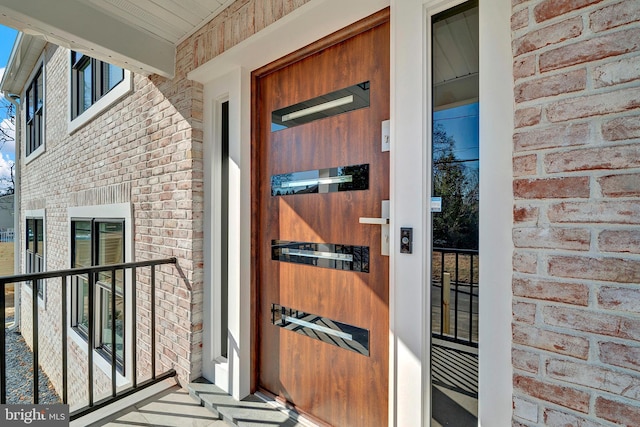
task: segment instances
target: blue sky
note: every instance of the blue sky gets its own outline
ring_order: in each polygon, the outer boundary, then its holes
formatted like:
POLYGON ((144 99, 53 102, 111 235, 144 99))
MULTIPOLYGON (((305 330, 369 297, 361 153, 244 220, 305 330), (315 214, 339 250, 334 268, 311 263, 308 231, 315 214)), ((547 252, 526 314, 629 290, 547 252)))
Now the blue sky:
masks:
POLYGON ((0 25, 0 68, 4 68, 9 58, 14 41, 17 34, 16 30, 5 26, 0 25))
MULTIPOLYGON (((17 34, 17 30, 0 25, 0 78, 3 73, 7 63, 17 34)), ((0 141, 0 178, 5 178, 9 177, 11 163, 14 161, 14 153, 15 145, 12 141, 4 142, 0 141)), ((6 111, 3 107, 0 111, 0 124, 5 130, 11 127, 9 123, 5 121, 6 111)), ((4 191, 4 186, 0 183, 0 192, 4 191)))
POLYGON ((454 153, 457 159, 467 161, 463 163, 465 168, 474 169, 478 169, 479 165, 478 159, 479 155, 479 104, 477 102, 457 107, 434 112, 433 118, 434 124, 438 123, 443 125, 447 134, 453 137, 455 141, 454 153))

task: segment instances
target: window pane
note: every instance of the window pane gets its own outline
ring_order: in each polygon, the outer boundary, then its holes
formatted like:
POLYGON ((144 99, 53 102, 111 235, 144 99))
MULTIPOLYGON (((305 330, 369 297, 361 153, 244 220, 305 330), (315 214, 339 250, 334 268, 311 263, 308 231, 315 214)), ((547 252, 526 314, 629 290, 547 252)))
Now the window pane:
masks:
POLYGON ((87 110, 92 104, 92 73, 91 60, 79 71, 80 79, 79 78, 80 92, 79 97, 80 103, 80 112, 87 110))
POLYGON ((73 226, 74 234, 73 238, 74 242, 73 267, 75 268, 91 266, 91 221, 74 221, 73 226))
MULTIPOLYGON (((101 321, 101 330, 102 337, 101 342, 104 348, 110 352, 113 350, 112 341, 112 305, 112 293, 105 289, 101 289, 101 310, 102 314, 101 321)), ((124 351, 124 298, 120 295, 116 295, 115 325, 116 339, 116 357, 123 361, 124 351)))
MULTIPOLYGON (((97 265, 105 265, 116 264, 124 262, 123 248, 124 242, 124 231, 122 223, 104 222, 106 223, 98 223, 98 242, 97 265)), ((109 285, 111 284, 111 272, 105 272, 99 274, 99 280, 109 285)), ((122 271, 117 271, 116 282, 117 289, 121 291, 122 287, 122 271)))
POLYGON ((31 252, 35 252, 35 228, 34 219, 27 219, 27 250, 31 252))
POLYGON ((34 151, 41 145, 42 141, 42 128, 41 124, 42 116, 37 112, 32 121, 33 133, 34 137, 33 138, 32 150, 34 151))
POLYGON ((88 332, 88 321, 89 299, 89 287, 88 280, 84 277, 76 277, 76 289, 77 301, 78 307, 76 307, 77 313, 76 326, 78 327, 86 333, 88 332))
POLYGON ((85 57, 85 55, 79 52, 73 51, 72 52, 72 64, 73 66, 77 66, 79 62, 83 60, 85 57))
POLYGON ((37 219, 35 220, 36 236, 36 253, 42 256, 44 255, 44 236, 43 223, 43 219, 37 219))
POLYGON ((35 109, 38 110, 42 108, 43 104, 43 76, 42 71, 40 71, 37 77, 36 84, 36 98, 35 109))
POLYGON ((123 223, 98 223, 98 265, 106 265, 119 263, 123 262, 123 252, 124 236, 123 223))
POLYGON ((105 64, 105 93, 109 91, 124 79, 124 70, 117 66, 110 64, 105 64))

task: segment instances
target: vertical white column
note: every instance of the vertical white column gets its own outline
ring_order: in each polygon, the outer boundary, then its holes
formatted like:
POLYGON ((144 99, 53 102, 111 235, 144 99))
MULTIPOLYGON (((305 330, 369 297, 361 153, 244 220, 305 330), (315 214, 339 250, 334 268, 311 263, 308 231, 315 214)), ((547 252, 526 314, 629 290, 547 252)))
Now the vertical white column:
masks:
POLYGON ((510 18, 511 0, 489 0, 479 2, 480 71, 480 226, 479 245, 480 259, 479 270, 481 288, 479 298, 480 313, 479 326, 479 421, 482 426, 498 426, 511 425, 512 399, 511 338, 512 252, 512 213, 513 205, 512 172, 513 97, 513 85, 510 18))
POLYGON ((390 426, 409 426, 428 425, 430 393, 428 382, 429 341, 428 296, 425 292, 426 257, 429 239, 425 225, 427 219, 424 201, 427 194, 427 178, 424 125, 425 121, 424 50, 424 12, 422 2, 396 0, 391 2, 391 217, 390 292, 390 426), (412 227, 414 231, 413 254, 399 254, 399 227, 412 227))

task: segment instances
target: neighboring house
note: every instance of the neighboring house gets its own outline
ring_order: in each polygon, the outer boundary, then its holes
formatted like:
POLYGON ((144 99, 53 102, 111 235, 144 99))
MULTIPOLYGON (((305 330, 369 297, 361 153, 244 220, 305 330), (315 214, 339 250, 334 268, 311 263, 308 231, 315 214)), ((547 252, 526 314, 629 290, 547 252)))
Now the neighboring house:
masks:
POLYGON ((3 196, 0 196, 0 231, 13 230, 14 226, 14 195, 7 195, 3 196))
MULTIPOLYGON (((175 257, 178 264, 159 267, 156 275, 156 362, 164 369, 174 368, 182 385, 203 376, 239 400, 258 389, 281 397, 311 417, 336 425, 428 425, 437 405, 432 397, 431 230, 432 114, 447 108, 478 103, 479 179, 479 378, 477 418, 483 426, 640 425, 640 74, 640 10, 636 1, 484 0, 463 4, 456 0, 249 0, 225 1, 101 2, 0 0, 0 22, 21 30, 0 86, 3 93, 19 95, 17 210, 24 273, 175 257)), ((120 387, 132 382, 132 371, 149 369, 131 353, 133 332, 148 345, 149 299, 139 302, 130 294, 132 275, 115 275, 92 281, 86 275, 67 280, 69 370, 61 367, 61 282, 50 280, 38 284, 39 360, 58 391, 66 373, 72 407, 88 400, 86 382, 92 372, 95 400, 109 393, 112 374, 120 387), (87 337, 90 318, 98 325, 94 339, 87 337), (118 309, 114 324, 108 309, 113 298, 118 309), (118 327, 114 347, 109 324, 118 327), (94 354, 91 370, 85 365, 87 354, 94 354)), ((33 291, 23 286, 21 332, 30 343, 33 291)), ((144 296, 150 295, 147 272, 135 282, 144 296)))

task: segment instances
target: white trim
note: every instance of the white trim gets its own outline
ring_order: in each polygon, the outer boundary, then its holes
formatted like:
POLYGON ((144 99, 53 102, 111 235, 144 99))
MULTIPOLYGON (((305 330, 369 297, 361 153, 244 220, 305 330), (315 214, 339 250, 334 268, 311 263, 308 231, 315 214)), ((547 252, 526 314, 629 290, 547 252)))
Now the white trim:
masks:
POLYGON ((68 85, 67 89, 68 97, 67 114, 68 122, 67 131, 70 135, 90 122, 119 100, 133 91, 133 80, 131 71, 124 69, 124 79, 114 87, 107 93, 95 102, 86 110, 76 117, 72 119, 72 114, 73 102, 72 98, 73 94, 72 71, 71 57, 72 51, 69 49, 68 56, 67 81, 68 85))
POLYGON ((31 72, 22 94, 22 100, 26 100, 26 96, 27 90, 31 85, 40 67, 42 68, 43 88, 42 86, 43 91, 42 98, 43 96, 42 129, 42 142, 39 147, 28 155, 26 153, 26 145, 28 140, 27 123, 26 117, 27 115, 27 102, 21 102, 24 118, 22 121, 24 128, 24 141, 19 142, 25 144, 23 152, 23 159, 25 165, 36 159, 46 151, 46 140, 47 128, 46 124, 47 104, 47 91, 46 87, 47 83, 44 58, 46 51, 43 51, 31 72))
POLYGON ((429 197, 425 164, 426 155, 425 100, 427 93, 425 89, 425 14, 422 3, 417 1, 391 0, 391 50, 390 124, 391 157, 390 170, 391 226, 390 293, 389 297, 390 311, 390 426, 429 425, 430 416, 429 357, 429 294, 425 279, 429 274, 429 264, 424 262, 429 251, 430 239, 427 235, 428 210, 426 204, 429 197), (400 227, 412 227, 414 231, 413 254, 400 254, 397 234, 400 227), (421 179, 415 179, 421 174, 421 179))
MULTIPOLYGON (((130 203, 70 207, 67 210, 69 237, 68 246, 70 255, 72 246, 71 223, 73 219, 89 218, 98 219, 124 219, 125 245, 125 257, 124 262, 134 262, 134 244, 132 207, 130 203)), ((132 370, 133 362, 131 334, 129 330, 134 321, 133 316, 132 291, 130 287, 125 289, 125 299, 126 303, 125 316, 125 325, 128 325, 125 341, 125 377, 117 373, 116 382, 118 387, 122 387, 132 382, 133 374, 132 370)), ((88 343, 72 326, 72 310, 67 311, 67 334, 86 354, 88 350, 88 343)), ((95 348, 93 358, 95 364, 107 377, 111 377, 111 366, 95 348)), ((69 279, 66 285, 70 288, 67 293, 67 306, 72 308, 72 294, 71 289, 72 283, 69 279)), ((127 270, 127 282, 131 282, 131 274, 127 270)))
MULTIPOLYGON (((479 349, 479 381, 478 424, 486 426, 511 425, 512 408, 511 321, 511 284, 513 247, 511 233, 513 197, 512 178, 513 88, 510 18, 511 4, 509 0, 488 0, 479 2, 480 96, 480 196, 480 254, 488 254, 480 265, 480 281, 484 285, 480 294, 479 349)), ((430 25, 424 26, 423 39, 428 44, 422 55, 426 83, 422 92, 425 96, 423 111, 418 112, 421 117, 431 117, 429 49, 430 25)), ((430 16, 465 2, 460 0, 423 0, 425 24, 430 22, 430 16)), ((401 83, 415 90, 421 83, 407 79, 406 70, 410 63, 396 64, 402 70, 401 83)), ((424 402, 424 420, 430 415, 430 391, 427 373, 425 377, 424 402)), ((425 208, 425 250, 430 251, 430 210, 425 208)), ((430 153, 424 153, 427 189, 431 188, 428 178, 430 174, 430 153)), ((425 295, 425 325, 429 324, 430 295, 425 295)), ((414 151, 422 149, 416 144, 419 138, 405 134, 402 140, 409 138, 414 151)), ((428 152, 431 130, 427 120, 424 143, 428 152)), ((429 366, 430 351, 424 351, 423 366, 429 366)), ((407 107, 407 98, 395 96, 401 106, 407 107)), ((424 341, 428 349, 430 327, 426 327, 424 341)), ((430 266, 428 262, 424 267, 426 277, 430 277, 430 266)), ((431 193, 427 190, 425 200, 429 201, 431 193)), ((410 31, 403 22, 402 31, 410 31)), ((413 13, 417 14, 419 9, 415 5, 413 13)), ((404 186, 410 185, 410 181, 404 181, 404 186)), ((405 55, 413 55, 408 50, 405 55)))
POLYGON ((250 76, 247 70, 238 69, 206 85, 204 89, 204 103, 205 215, 205 232, 204 253, 205 265, 203 359, 203 375, 238 400, 250 394, 251 361, 250 342, 251 333, 250 236, 251 225, 250 214, 251 195, 250 178, 250 130, 243 125, 250 122, 250 76), (229 101, 229 193, 228 232, 229 239, 228 258, 228 356, 226 360, 220 357, 218 323, 221 310, 217 296, 220 292, 220 259, 215 255, 219 253, 220 242, 217 233, 220 228, 220 167, 221 163, 219 107, 223 101, 229 101))
POLYGON ((479 298, 480 315, 479 326, 479 421, 482 426, 511 425, 513 388, 511 355, 512 283, 513 226, 512 147, 514 101, 513 86, 513 62, 511 46, 511 0, 480 0, 479 16, 480 64, 479 70, 480 108, 480 222, 479 249, 482 259, 479 266, 479 279, 483 288, 479 298))

